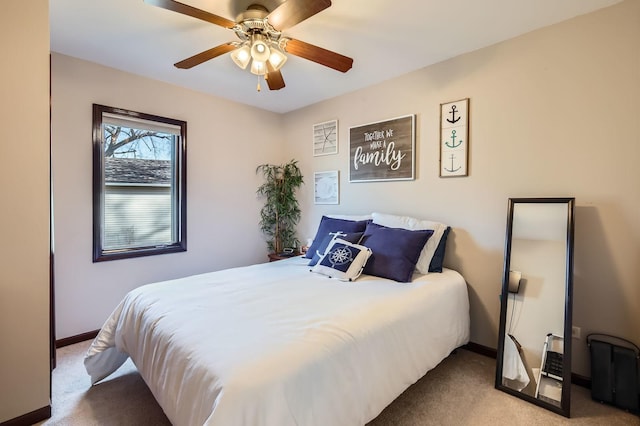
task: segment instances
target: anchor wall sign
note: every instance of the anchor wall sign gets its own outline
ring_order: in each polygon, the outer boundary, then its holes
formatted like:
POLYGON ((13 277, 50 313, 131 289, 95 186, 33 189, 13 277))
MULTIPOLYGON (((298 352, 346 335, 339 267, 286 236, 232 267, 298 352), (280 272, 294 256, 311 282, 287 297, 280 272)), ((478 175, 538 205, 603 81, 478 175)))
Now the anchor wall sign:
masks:
POLYGON ((468 138, 469 134, 468 129, 469 97, 456 101, 440 104, 440 177, 468 176, 468 159, 469 143, 468 138))

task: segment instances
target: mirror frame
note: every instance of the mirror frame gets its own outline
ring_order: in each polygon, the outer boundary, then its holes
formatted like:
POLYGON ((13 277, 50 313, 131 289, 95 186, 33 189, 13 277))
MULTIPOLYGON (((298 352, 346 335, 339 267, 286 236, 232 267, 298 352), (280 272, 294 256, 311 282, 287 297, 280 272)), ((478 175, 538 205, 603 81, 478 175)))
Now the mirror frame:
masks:
POLYGON ((573 277, 574 218, 574 210, 575 198, 509 198, 505 244, 504 265, 500 298, 501 303, 499 337, 496 359, 497 363, 496 369, 495 388, 562 415, 570 418, 571 361, 572 309, 573 277), (553 203, 560 203, 567 204, 566 263, 564 317, 564 336, 569 338, 563 338, 563 382, 560 407, 545 401, 523 393, 502 384, 503 368, 503 357, 505 338, 510 264, 511 250, 511 240, 513 225, 513 217, 515 205, 521 203, 536 203, 540 204, 553 203))

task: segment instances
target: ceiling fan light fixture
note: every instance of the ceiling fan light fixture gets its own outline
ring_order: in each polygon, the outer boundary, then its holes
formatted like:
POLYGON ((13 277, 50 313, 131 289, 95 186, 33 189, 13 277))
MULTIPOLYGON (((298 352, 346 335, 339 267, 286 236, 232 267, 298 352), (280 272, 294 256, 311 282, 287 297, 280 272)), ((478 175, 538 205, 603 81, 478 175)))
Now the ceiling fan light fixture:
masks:
POLYGON ((271 54, 271 50, 263 39, 264 38, 255 36, 252 40, 251 51, 251 56, 255 61, 266 62, 269 58, 271 54))
POLYGON ((265 61, 261 61, 254 59, 252 62, 250 71, 254 74, 259 75, 265 75, 267 71, 266 63, 265 61))
POLYGON ((271 53, 268 60, 271 65, 276 71, 281 69, 284 64, 287 60, 287 56, 279 50, 275 48, 271 48, 271 53))
POLYGON ((231 57, 235 64, 242 69, 246 69, 251 59, 251 54, 250 49, 247 45, 243 45, 243 46, 231 52, 231 57))

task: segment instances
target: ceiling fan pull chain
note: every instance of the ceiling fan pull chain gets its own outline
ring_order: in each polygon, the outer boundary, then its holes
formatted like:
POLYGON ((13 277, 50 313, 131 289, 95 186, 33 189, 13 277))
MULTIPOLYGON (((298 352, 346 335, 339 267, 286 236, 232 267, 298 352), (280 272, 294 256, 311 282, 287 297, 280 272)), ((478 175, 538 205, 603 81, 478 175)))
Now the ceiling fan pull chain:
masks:
POLYGON ((257 75, 257 91, 260 92, 261 90, 260 79, 260 75, 257 75))

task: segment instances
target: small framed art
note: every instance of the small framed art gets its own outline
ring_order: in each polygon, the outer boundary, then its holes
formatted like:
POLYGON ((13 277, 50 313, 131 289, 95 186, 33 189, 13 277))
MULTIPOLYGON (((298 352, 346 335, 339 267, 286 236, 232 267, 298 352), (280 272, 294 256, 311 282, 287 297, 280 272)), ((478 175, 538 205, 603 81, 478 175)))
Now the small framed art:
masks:
POLYGON ((469 97, 461 100, 440 104, 440 177, 449 177, 468 176, 469 134, 468 127, 469 121, 468 117, 469 111, 469 97))
POLYGON ((313 125, 313 156, 319 156, 324 155, 337 154, 338 150, 338 123, 336 119, 329 121, 313 125))
POLYGON ((314 172, 314 204, 339 204, 339 171, 332 171, 314 172))

